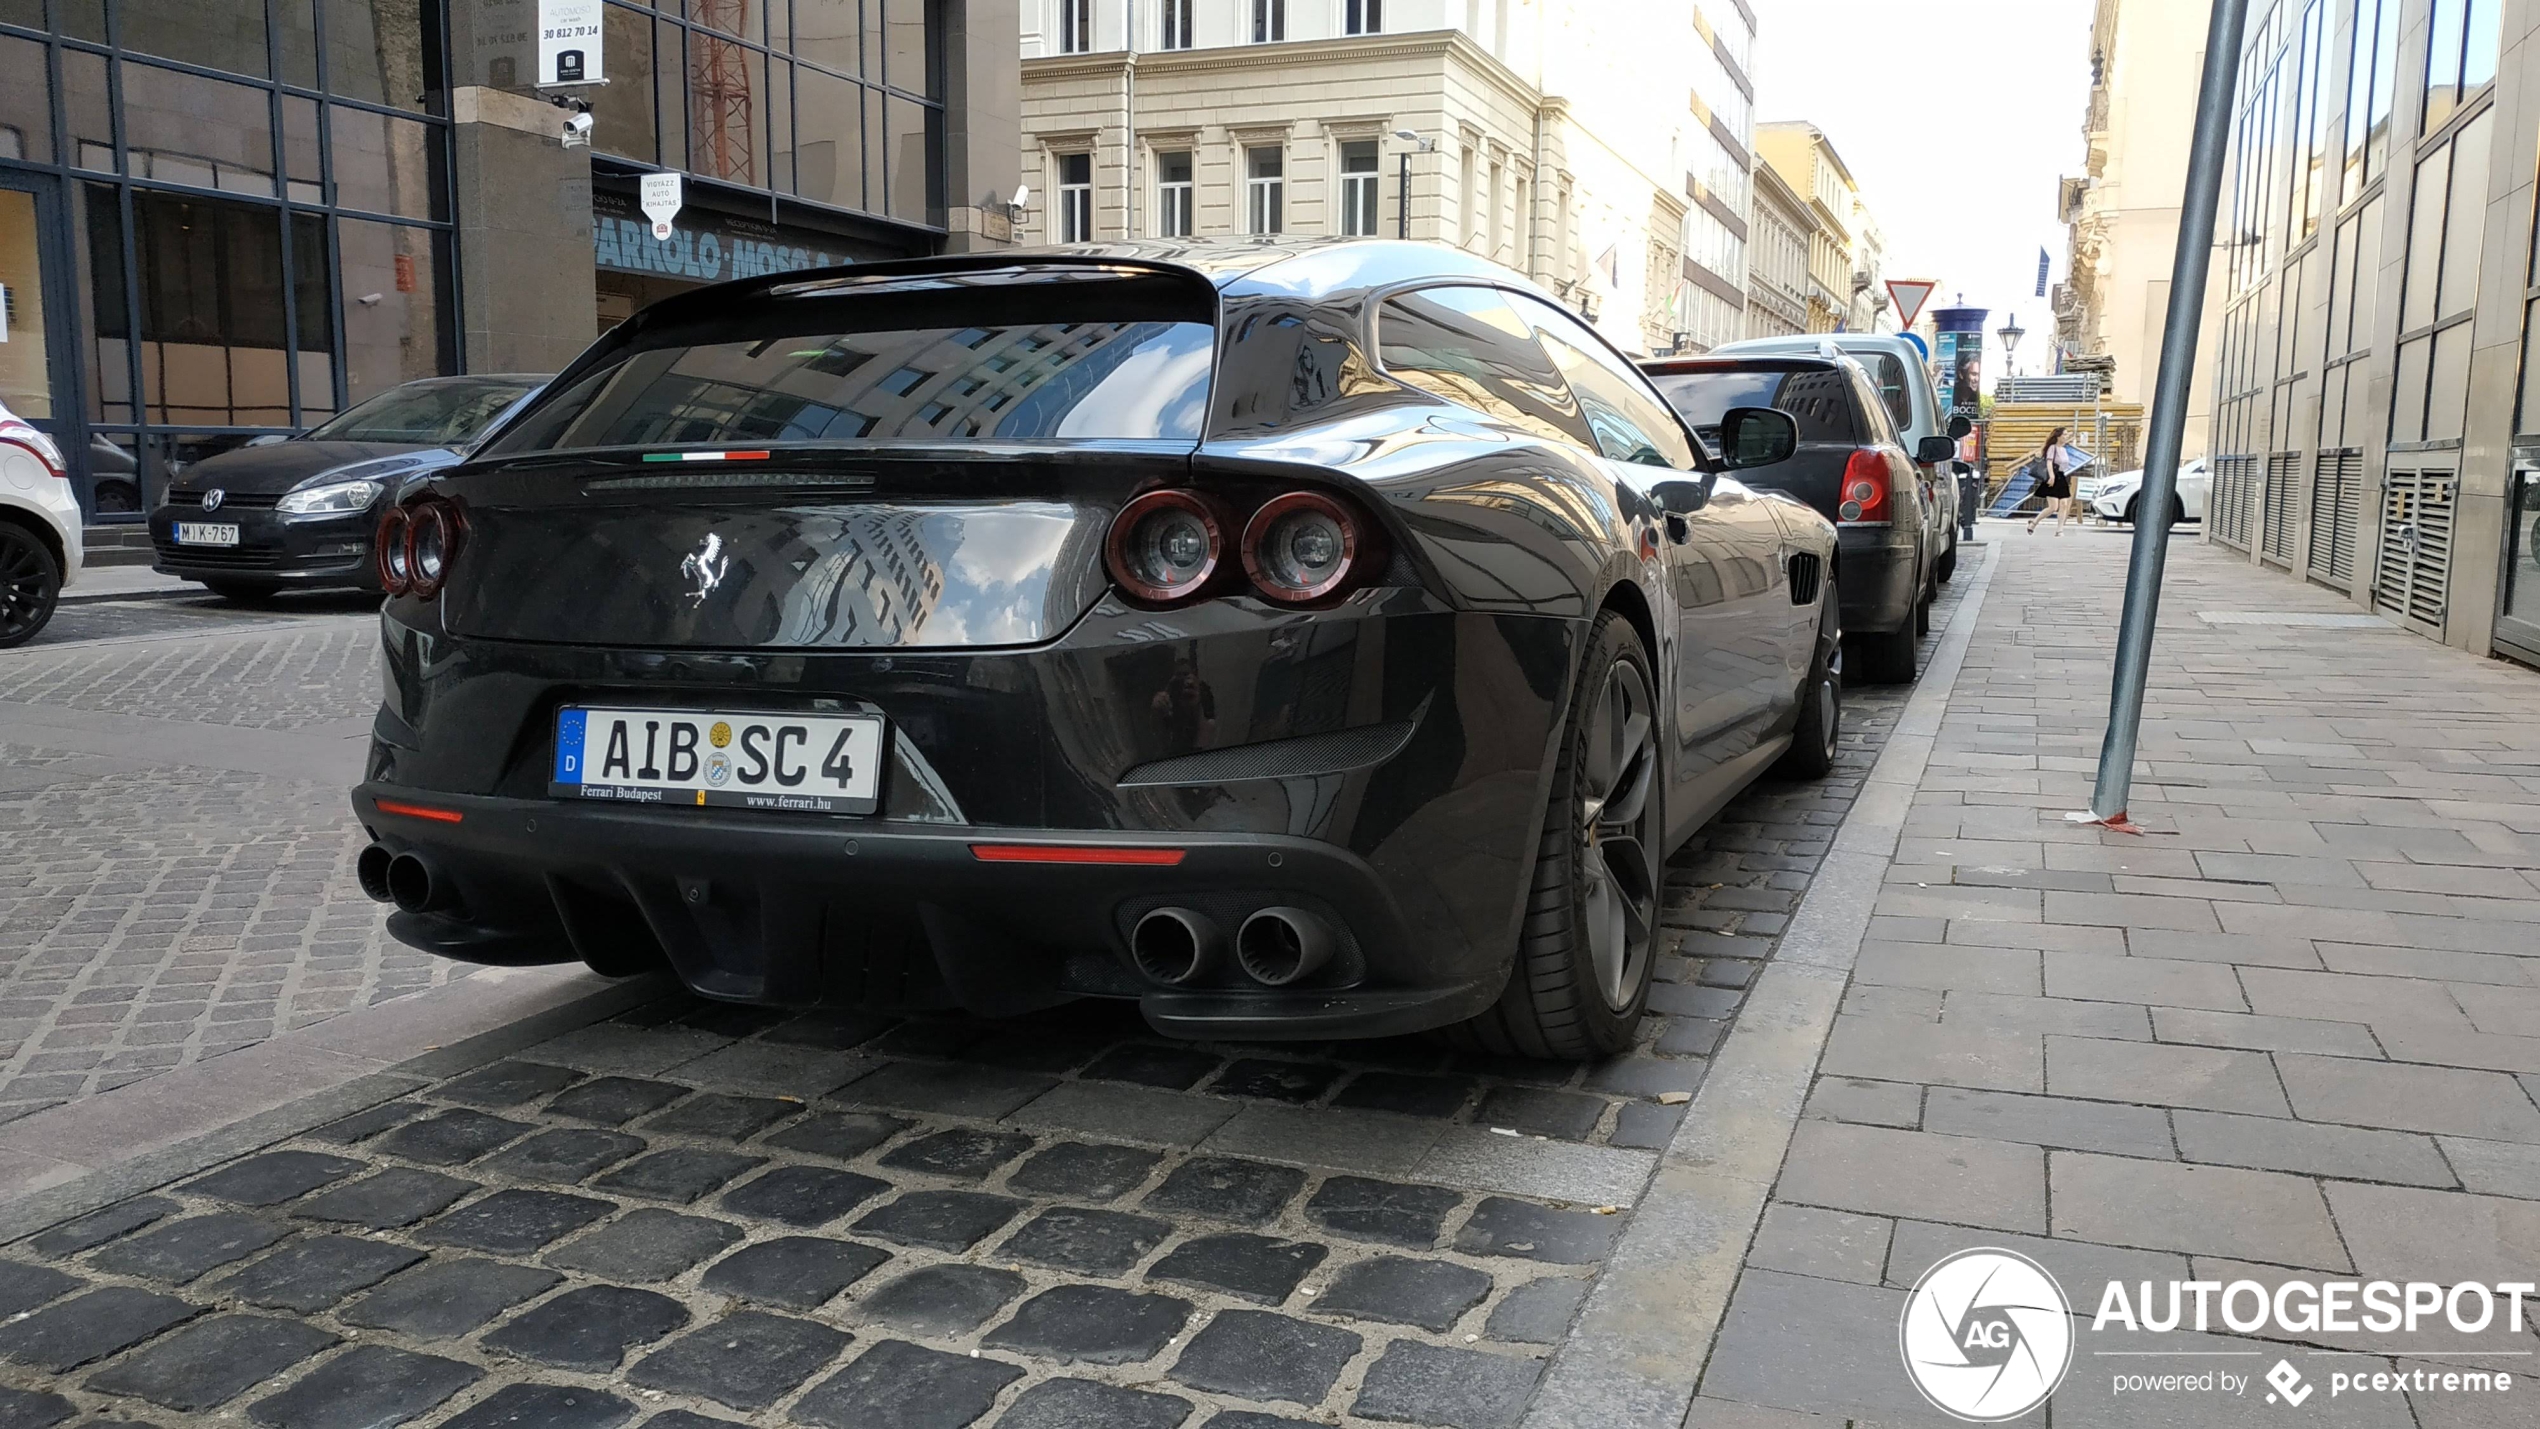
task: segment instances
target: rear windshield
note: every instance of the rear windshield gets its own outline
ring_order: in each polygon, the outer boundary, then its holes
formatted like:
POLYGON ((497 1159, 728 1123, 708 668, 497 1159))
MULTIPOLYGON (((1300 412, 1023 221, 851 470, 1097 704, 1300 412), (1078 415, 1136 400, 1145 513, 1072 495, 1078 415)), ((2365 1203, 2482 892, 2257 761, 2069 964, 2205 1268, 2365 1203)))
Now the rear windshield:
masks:
MULTIPOLYGON (((1082 301, 1047 302, 1028 290, 1008 287, 991 310, 961 297, 918 302, 871 298, 804 304, 816 315, 835 320, 818 330, 642 346, 579 378, 506 431, 488 454, 605 447, 930 440, 1198 439, 1204 418, 1214 343, 1213 325, 1150 315, 1088 313, 1082 301)), ((791 326, 781 303, 767 326, 791 326)))
POLYGON ((1839 367, 1811 367, 1799 369, 1730 369, 1650 374, 1651 380, 1688 423, 1707 438, 1713 436, 1726 409, 1742 406, 1778 408, 1794 417, 1799 442, 1859 443, 1848 378, 1839 367))

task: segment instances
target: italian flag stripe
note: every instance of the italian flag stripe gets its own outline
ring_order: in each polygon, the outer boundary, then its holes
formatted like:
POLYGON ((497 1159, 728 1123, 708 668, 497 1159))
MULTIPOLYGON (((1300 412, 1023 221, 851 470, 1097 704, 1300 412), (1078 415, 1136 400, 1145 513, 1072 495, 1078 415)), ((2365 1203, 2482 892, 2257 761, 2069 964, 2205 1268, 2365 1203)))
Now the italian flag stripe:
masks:
POLYGON ((771 452, 764 450, 720 450, 714 451, 662 452, 644 454, 642 460, 646 462, 663 462, 757 460, 769 459, 771 452))

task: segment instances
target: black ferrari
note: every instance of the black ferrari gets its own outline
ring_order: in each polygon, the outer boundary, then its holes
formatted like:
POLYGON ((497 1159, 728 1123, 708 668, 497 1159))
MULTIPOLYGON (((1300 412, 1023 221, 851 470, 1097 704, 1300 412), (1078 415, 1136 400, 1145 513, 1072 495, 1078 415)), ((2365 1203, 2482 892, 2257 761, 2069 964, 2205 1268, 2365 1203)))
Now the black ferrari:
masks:
POLYGON ((1834 530, 1815 511, 1727 474, 1789 455, 1794 424, 1773 410, 1731 409, 1708 450, 1625 357, 1515 274, 1452 249, 1404 242, 1241 240, 938 257, 749 279, 667 299, 610 332, 459 465, 431 474, 382 524, 386 693, 354 810, 374 839, 359 867, 399 939, 455 958, 501 963, 583 960, 611 975, 664 966, 700 995, 743 1002, 1018 1013, 1080 996, 1136 999, 1151 1026, 1177 1036, 1325 1038, 1451 1027, 1466 1044, 1535 1056, 1588 1057, 1627 1046, 1650 985, 1665 855, 1769 767, 1817 775, 1832 763, 1841 696, 1834 530))

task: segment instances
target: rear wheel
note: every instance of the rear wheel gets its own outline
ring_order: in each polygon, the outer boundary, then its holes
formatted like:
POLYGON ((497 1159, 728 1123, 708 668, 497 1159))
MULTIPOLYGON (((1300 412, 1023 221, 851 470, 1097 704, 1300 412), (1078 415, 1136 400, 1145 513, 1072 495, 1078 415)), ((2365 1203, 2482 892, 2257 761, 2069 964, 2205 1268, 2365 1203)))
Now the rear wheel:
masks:
POLYGON ((1810 669, 1798 692, 1799 715, 1793 733, 1792 745, 1779 764, 1782 772, 1802 779, 1821 779, 1834 768, 1840 731, 1843 661, 1838 598, 1830 578, 1823 592, 1823 608, 1810 669))
POLYGON ((1914 627, 1917 638, 1929 635, 1931 627, 1931 611, 1935 597, 1934 593, 1926 593, 1916 608, 1914 627))
POLYGON ((1946 583, 1952 581, 1958 562, 1958 542, 1954 535, 1950 544, 1936 567, 1936 577, 1939 582, 1946 583))
POLYGON ((0 648, 14 647, 33 639, 49 622, 56 608, 62 579, 61 567, 43 541, 32 531, 13 522, 0 522, 0 648))
POLYGON ((222 579, 207 579, 202 582, 211 593, 224 599, 240 603, 256 603, 272 598, 278 591, 277 583, 246 580, 222 579))
POLYGON ((1454 1044, 1499 1055, 1584 1059, 1619 1053, 1631 1046, 1650 983, 1658 909, 1662 787, 1653 676, 1645 646, 1627 619, 1609 610, 1596 622, 1563 730, 1523 929, 1510 979, 1496 1005, 1444 1034, 1454 1044))

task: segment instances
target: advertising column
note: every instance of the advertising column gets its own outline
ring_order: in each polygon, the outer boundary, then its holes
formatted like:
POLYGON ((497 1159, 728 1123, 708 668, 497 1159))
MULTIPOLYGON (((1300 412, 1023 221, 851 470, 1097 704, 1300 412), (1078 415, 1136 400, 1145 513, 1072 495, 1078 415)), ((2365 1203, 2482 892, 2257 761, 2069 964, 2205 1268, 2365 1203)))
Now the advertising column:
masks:
POLYGON ((1935 387, 1944 415, 1963 415, 1973 422, 1979 418, 1982 389, 1983 328, 1989 309, 1958 307, 1935 310, 1935 387))

